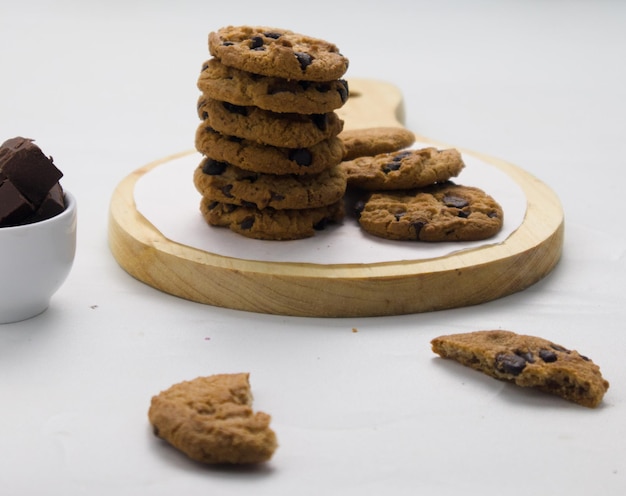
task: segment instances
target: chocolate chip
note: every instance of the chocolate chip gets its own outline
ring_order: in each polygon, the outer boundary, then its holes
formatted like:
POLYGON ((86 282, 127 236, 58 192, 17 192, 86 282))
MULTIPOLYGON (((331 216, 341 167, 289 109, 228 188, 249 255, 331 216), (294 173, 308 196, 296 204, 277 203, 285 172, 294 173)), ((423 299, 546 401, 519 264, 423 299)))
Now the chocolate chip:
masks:
POLYGON ((242 220, 240 224, 240 228, 244 230, 248 230, 252 228, 255 222, 255 217, 253 216, 248 216, 242 220))
POLYGON ((315 86, 316 91, 317 91, 320 93, 327 93, 331 88, 330 84, 326 83, 320 83, 315 86))
POLYGON ((458 213, 458 217, 463 218, 468 218, 470 216, 470 212, 465 211, 463 210, 459 210, 458 213))
POLYGON ((515 354, 520 357, 527 361, 529 363, 534 363, 535 361, 533 354, 529 351, 525 351, 517 350, 516 349, 515 354))
POLYGON ((395 154, 392 160, 395 162, 399 162, 403 160, 405 158, 411 155, 411 151, 405 150, 407 151, 398 152, 395 154))
POLYGON ((461 209, 469 205, 469 202, 465 199, 457 196, 451 195, 445 195, 442 200, 445 205, 449 207, 457 208, 461 209))
POLYGON ((289 160, 295 161, 298 165, 303 166, 310 166, 312 162, 313 158, 311 153, 308 149, 304 148, 297 148, 299 149, 294 149, 290 151, 289 156, 289 160))
POLYGON ((272 191, 270 197, 271 195, 271 200, 276 201, 283 201, 285 198, 285 196, 279 193, 272 191))
POLYGON ((322 131, 326 130, 328 125, 328 114, 313 114, 312 116, 311 114, 311 119, 317 128, 322 131))
POLYGON ((234 44, 234 42, 228 41, 224 41, 222 44, 222 46, 233 46, 234 44))
POLYGON ((293 86, 286 81, 279 80, 268 86, 267 91, 267 95, 272 95, 284 92, 288 92, 295 93, 293 86))
POLYGON ((348 84, 346 80, 341 79, 337 81, 341 82, 341 86, 338 90, 342 103, 344 103, 348 100, 349 92, 348 84))
POLYGON ((517 376, 523 371, 526 366, 527 362, 524 358, 514 354, 501 353, 495 356, 495 364, 496 370, 517 376))
POLYGON ((202 170, 204 174, 211 175, 221 175, 225 171, 229 164, 225 162, 218 161, 210 158, 206 158, 202 166, 202 170))
POLYGON ((553 351, 545 349, 541 349, 539 352, 539 356, 543 361, 547 363, 551 363, 557 361, 557 355, 553 351))
POLYGON ((569 350, 562 346, 555 344, 551 343, 551 348, 557 351, 558 351, 566 353, 570 353, 570 350, 569 350))
POLYGON ((227 185, 223 186, 221 189, 221 191, 225 197, 229 198, 233 198, 231 191, 233 187, 232 183, 227 185))
POLYGON ((303 52, 293 52, 296 57, 299 63, 302 70, 305 71, 308 66, 312 64, 313 60, 313 58, 310 54, 303 52))
POLYGON ((222 102, 223 107, 228 111, 231 113, 240 115, 244 116, 244 117, 248 115, 248 111, 246 107, 245 106, 235 105, 231 103, 227 102, 222 102))
POLYGON ((496 218, 498 217, 498 213, 496 212, 489 212, 488 215, 489 218, 496 218))
POLYGON ((387 163, 382 167, 382 171, 386 174, 390 172, 399 170, 401 168, 401 164, 400 161, 392 161, 391 163, 387 163))
POLYGON ((421 221, 417 221, 412 224, 413 229, 414 229, 416 234, 415 235, 416 239, 420 239, 420 233, 422 229, 426 224, 425 222, 421 221))
POLYGON ((207 120, 209 116, 208 112, 204 111, 201 114, 202 121, 203 120, 207 120))
POLYGON ((282 35, 281 33, 271 32, 265 32, 264 35, 265 36, 269 38, 276 39, 280 38, 282 35))
POLYGON ((213 201, 207 204, 207 206, 208 210, 212 210, 216 208, 219 204, 219 202, 215 201, 213 201))
POLYGON ((406 212, 396 212, 394 215, 394 217, 396 221, 400 221, 406 214, 406 212))
POLYGON ((262 36, 255 36, 250 39, 250 43, 249 47, 251 50, 255 50, 263 47, 264 43, 262 36))
POLYGON ((252 208, 258 208, 257 204, 248 201, 242 200, 241 203, 243 207, 252 208))

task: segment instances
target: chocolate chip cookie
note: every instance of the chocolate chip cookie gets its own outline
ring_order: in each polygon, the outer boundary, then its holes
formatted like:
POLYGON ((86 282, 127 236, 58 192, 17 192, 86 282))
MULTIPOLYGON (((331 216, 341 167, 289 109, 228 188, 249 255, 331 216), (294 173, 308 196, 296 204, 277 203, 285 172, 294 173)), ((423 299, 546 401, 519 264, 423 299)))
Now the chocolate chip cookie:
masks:
POLYGON ((372 156, 364 156, 348 161, 344 161, 342 165, 346 170, 349 186, 372 191, 409 189, 422 187, 446 181, 460 174, 465 165, 459 152, 455 149, 440 150, 431 147, 420 149, 409 149, 372 156))
POLYGON ((434 242, 451 241, 475 241, 489 238, 499 232, 503 223, 503 212, 501 207, 494 199, 478 188, 447 183, 420 189, 372 193, 366 201, 358 203, 356 209, 360 226, 367 232, 379 237, 396 240, 413 240, 434 242))
POLYGON ((340 135, 346 149, 346 153, 344 160, 349 161, 362 156, 371 156, 393 152, 409 147, 415 142, 416 138, 414 134, 406 128, 398 127, 374 127, 372 128, 354 129, 344 130, 340 135))
POLYGON ((346 189, 346 179, 342 167, 336 166, 314 175, 279 175, 265 174, 244 170, 230 164, 205 158, 194 172, 194 183, 197 190, 208 200, 252 207, 263 209, 269 207, 276 209, 304 209, 321 207, 341 201, 346 189))
POLYGON ((277 113, 265 110, 255 106, 243 106, 213 99, 206 95, 202 95, 198 102, 198 114, 206 126, 210 127, 222 134, 243 138, 263 144, 267 144, 275 146, 295 148, 311 146, 324 140, 337 136, 343 128, 343 122, 335 112, 309 114, 291 113, 277 113))
POLYGON ((598 407, 610 385, 601 375, 600 368, 584 355, 539 337, 517 334, 510 331, 491 330, 441 336, 432 340, 432 348, 434 352, 445 358, 453 359, 467 366, 500 380, 507 381, 523 387, 532 387, 561 397, 587 407, 598 407))
POLYGON ((196 149, 204 155, 217 161, 230 163, 245 170, 271 174, 314 174, 319 173, 336 165, 340 162, 344 154, 344 148, 340 139, 335 137, 322 141, 310 147, 290 148, 263 145, 253 141, 221 134, 202 123, 197 130, 195 141, 196 149))
POLYGON ((209 34, 209 52, 224 64, 251 73, 288 79, 312 81, 327 81, 339 78, 345 73, 348 67, 348 59, 341 54, 337 46, 329 42, 283 29, 253 26, 227 26, 209 34))
POLYGON ((217 202, 203 198, 200 207, 201 213, 209 225, 229 228, 233 231, 246 237, 265 240, 291 240, 307 238, 313 236, 316 232, 324 229, 328 224, 337 223, 343 218, 344 213, 342 200, 329 206, 307 209, 292 209, 278 210, 270 208, 260 209, 217 202))
POLYGON ((340 108, 347 102, 349 95, 348 83, 342 79, 320 82, 314 82, 286 79, 274 77, 260 76, 224 65, 214 58, 205 62, 197 82, 198 89, 215 99, 242 106, 255 106, 269 111, 311 114, 330 112, 340 108))
POLYGON ((254 464, 264 462, 270 459, 277 447, 276 435, 269 425, 271 419, 269 415, 263 412, 252 412, 252 398, 248 372, 235 374, 222 374, 198 378, 176 384, 152 398, 148 414, 149 420, 156 435, 163 439, 195 461, 210 464, 254 464))

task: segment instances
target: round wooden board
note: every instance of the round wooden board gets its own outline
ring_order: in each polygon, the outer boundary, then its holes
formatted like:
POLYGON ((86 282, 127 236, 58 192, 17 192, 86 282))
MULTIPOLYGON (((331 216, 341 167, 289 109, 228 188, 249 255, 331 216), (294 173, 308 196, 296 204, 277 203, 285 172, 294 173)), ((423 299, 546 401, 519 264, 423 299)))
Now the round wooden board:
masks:
MULTIPOLYGON (((520 168, 499 159, 461 149, 502 170, 522 188, 528 202, 526 215, 521 226, 504 242, 433 259, 366 264, 325 265, 321 264, 269 262, 231 258, 193 248, 167 239, 135 208, 134 188, 138 179, 160 165, 194 151, 188 151, 159 160, 138 169, 122 180, 113 193, 110 205, 108 234, 111 251, 120 265, 135 278, 161 291, 200 303, 241 310, 272 314, 317 317, 345 317, 399 315, 481 304, 522 290, 546 276, 558 262, 563 247, 564 218, 559 199, 546 185, 520 168)), ((402 126, 403 99, 397 88, 387 83, 367 80, 350 80, 351 96, 347 105, 340 112, 346 123, 346 129, 379 126, 402 126)), ((419 141, 433 141, 418 136, 419 141)))

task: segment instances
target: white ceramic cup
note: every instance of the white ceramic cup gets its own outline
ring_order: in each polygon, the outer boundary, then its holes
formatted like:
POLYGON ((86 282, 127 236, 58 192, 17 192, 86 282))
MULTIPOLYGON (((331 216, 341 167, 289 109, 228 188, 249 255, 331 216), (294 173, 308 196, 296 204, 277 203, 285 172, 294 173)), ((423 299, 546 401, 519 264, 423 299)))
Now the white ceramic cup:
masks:
POLYGON ((63 212, 51 218, 25 225, 0 228, 0 324, 20 321, 36 316, 48 308, 52 295, 58 290, 67 277, 73 264, 76 248, 76 234, 77 214, 76 199, 66 190, 65 195, 66 208, 63 212))

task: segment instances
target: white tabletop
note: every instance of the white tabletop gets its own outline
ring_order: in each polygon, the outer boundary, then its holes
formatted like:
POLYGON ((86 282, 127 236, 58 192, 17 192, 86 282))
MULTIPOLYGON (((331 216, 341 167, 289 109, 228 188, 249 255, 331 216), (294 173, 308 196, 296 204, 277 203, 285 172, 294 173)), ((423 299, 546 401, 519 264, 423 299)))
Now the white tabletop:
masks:
POLYGON ((45 313, 29 321, 0 326, 0 483, 4 495, 24 495, 313 494, 455 494, 478 491, 513 494, 624 494, 626 490, 626 377, 624 373, 626 236, 623 226, 626 141, 626 3, 617 1, 455 1, 313 2, 310 6, 285 1, 243 2, 50 1, 18 2, 0 7, 0 140, 20 135, 33 138, 65 173, 62 184, 76 196, 80 210, 77 255, 73 270, 45 313), (114 188, 131 171, 156 159, 191 148, 197 120, 195 82, 203 61, 208 58, 207 33, 227 24, 255 24, 289 28, 335 42, 350 59, 349 77, 381 79, 399 86, 405 98, 407 127, 423 136, 504 159, 530 172, 557 192, 565 212, 565 243, 561 261, 549 276, 523 292, 474 307, 385 318, 313 319, 248 313, 198 304, 162 293, 130 277, 114 260, 107 245, 107 208, 114 188), (271 462, 254 470, 209 468, 195 464, 154 437, 146 418, 151 396, 179 381, 213 373, 250 371, 256 409, 270 413, 280 445, 271 462), (591 410, 553 397, 504 384, 434 356, 429 341, 440 334, 497 328, 539 335, 580 351, 598 363, 611 386, 601 407, 591 410))

